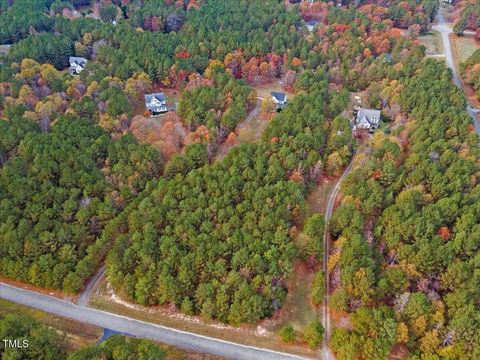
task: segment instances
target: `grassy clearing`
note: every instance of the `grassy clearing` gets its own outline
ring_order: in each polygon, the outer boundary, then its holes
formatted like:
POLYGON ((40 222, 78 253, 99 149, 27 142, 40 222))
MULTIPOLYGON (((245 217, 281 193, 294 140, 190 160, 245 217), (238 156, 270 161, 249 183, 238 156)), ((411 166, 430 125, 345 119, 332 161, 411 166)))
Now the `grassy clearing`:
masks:
POLYGON ((0 316, 4 316, 13 313, 20 313, 33 318, 57 330, 66 334, 69 347, 68 351, 75 351, 83 347, 94 345, 102 335, 102 329, 97 327, 72 320, 51 314, 1 299, 0 300, 0 316))
POLYGON ((476 41, 473 37, 465 36, 461 37, 453 35, 451 38, 453 46, 454 54, 455 60, 456 58, 457 63, 461 63, 466 61, 476 50, 480 48, 480 43, 476 41))
MULTIPOLYGON (((294 264, 294 270, 288 285, 289 291, 286 302, 283 307, 277 319, 271 327, 272 331, 278 331, 285 325, 292 325, 298 332, 303 332, 308 324, 321 316, 321 308, 317 306, 313 306, 310 301, 310 291, 312 282, 315 274, 319 269, 319 264, 313 269, 308 266, 304 261, 297 260, 294 264)), ((307 208, 307 216, 317 213, 323 214, 325 210, 329 195, 336 183, 336 179, 324 177, 319 181, 317 185, 309 195, 306 200, 307 208)), ((301 246, 306 241, 304 235, 301 231, 295 239, 297 245, 301 246)))
POLYGON ((277 332, 285 325, 291 325, 296 331, 303 332, 308 324, 317 319, 318 319, 321 314, 320 308, 312 306, 310 302, 310 290, 312 281, 315 274, 315 270, 311 269, 302 261, 296 261, 294 265, 294 272, 289 284, 289 292, 286 302, 281 311, 279 320, 272 324, 270 329, 277 332))
POLYGON ((307 215, 311 215, 315 213, 324 213, 329 194, 332 190, 336 183, 336 179, 332 178, 322 178, 319 183, 315 188, 308 196, 306 200, 307 208, 307 215))
POLYGON ((274 115, 264 113, 260 113, 244 124, 241 124, 238 128, 238 135, 237 139, 238 143, 242 144, 247 143, 256 143, 260 141, 261 137, 267 126, 271 117, 272 119, 274 115))
POLYGON ((425 46, 426 50, 426 55, 429 56, 435 55, 439 55, 444 53, 444 50, 442 41, 440 33, 436 31, 433 31, 421 36, 418 37, 418 41, 423 45, 425 46))
POLYGON ((226 140, 219 146, 215 160, 216 161, 222 160, 228 153, 232 147, 248 143, 256 143, 260 141, 262 135, 268 124, 270 116, 267 114, 260 111, 261 107, 261 103, 259 100, 257 107, 253 109, 244 122, 238 125, 235 131, 237 138, 232 142, 226 140))
MULTIPOLYGON (((265 83, 257 84, 253 86, 256 92, 258 97, 265 99, 271 99, 271 92, 273 91, 282 92, 286 92, 283 87, 282 81, 280 79, 276 79, 272 81, 267 83, 265 83)), ((288 97, 290 101, 295 95, 293 94, 295 93, 288 92, 288 97)))
MULTIPOLYGON (((237 126, 235 133, 237 136, 233 143, 229 143, 226 141, 219 147, 215 161, 223 159, 231 148, 238 145, 249 143, 258 143, 269 122, 275 115, 261 111, 262 107, 262 101, 271 99, 271 91, 285 92, 280 79, 277 79, 269 83, 264 83, 253 86, 257 94, 258 99, 256 107, 254 108, 243 122, 237 126)), ((288 92, 288 97, 289 101, 295 97, 295 93, 288 92)))

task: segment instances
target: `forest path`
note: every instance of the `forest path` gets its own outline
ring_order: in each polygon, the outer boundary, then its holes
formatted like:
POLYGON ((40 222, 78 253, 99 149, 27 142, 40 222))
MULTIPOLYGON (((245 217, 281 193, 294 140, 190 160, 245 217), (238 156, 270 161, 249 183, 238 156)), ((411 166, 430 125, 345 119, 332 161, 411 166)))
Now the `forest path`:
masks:
POLYGON ((326 225, 324 235, 324 250, 323 269, 326 279, 326 289, 323 307, 322 318, 322 322, 325 329, 323 345, 321 351, 322 359, 327 360, 335 359, 333 354, 328 345, 331 334, 331 322, 329 308, 329 300, 330 292, 328 268, 328 259, 330 251, 330 234, 328 230, 328 223, 330 220, 334 209, 335 201, 338 195, 340 187, 345 177, 349 174, 353 167, 353 159, 344 171, 329 195, 324 214, 325 223, 326 225))
POLYGON ((103 279, 105 275, 106 266, 104 264, 97 272, 95 275, 90 278, 82 292, 80 294, 77 300, 77 304, 84 307, 88 306, 93 293, 98 287, 100 283, 103 279))
POLYGON ((239 145, 244 143, 257 142, 260 138, 265 126, 261 127, 258 127, 257 131, 255 131, 255 125, 254 121, 258 122, 258 118, 262 111, 262 102, 263 98, 257 97, 256 105, 250 112, 247 116, 244 121, 237 125, 235 132, 237 135, 237 144, 229 144, 226 139, 219 147, 213 161, 215 162, 218 161, 223 160, 232 148, 239 145))

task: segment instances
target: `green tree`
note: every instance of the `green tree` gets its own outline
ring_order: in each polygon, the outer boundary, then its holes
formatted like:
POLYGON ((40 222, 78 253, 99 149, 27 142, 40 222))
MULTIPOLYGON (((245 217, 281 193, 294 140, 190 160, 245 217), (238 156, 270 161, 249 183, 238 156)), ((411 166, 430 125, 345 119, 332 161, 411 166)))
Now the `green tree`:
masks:
POLYGON ((20 314, 12 313, 0 319, 0 338, 5 339, 18 340, 22 342, 25 340, 28 341, 28 346, 19 348, 5 346, 3 340, 0 346, 0 355, 2 359, 10 360, 17 359, 35 359, 57 360, 66 359, 66 350, 67 346, 65 336, 60 334, 56 331, 30 318, 20 314))
POLYGON ((311 293, 311 298, 312 302, 314 305, 318 305, 322 303, 323 302, 326 290, 326 286, 325 275, 323 271, 320 271, 315 274, 312 284, 311 293))
POLYGON ((284 343, 293 343, 296 341, 296 337, 297 337, 296 333, 292 326, 288 325, 286 325, 281 328, 280 333, 279 333, 281 338, 284 343))
POLYGON ((303 338, 312 349, 317 349, 321 342, 322 342, 324 333, 324 329, 320 321, 319 320, 315 320, 309 324, 305 330, 303 337, 303 338))

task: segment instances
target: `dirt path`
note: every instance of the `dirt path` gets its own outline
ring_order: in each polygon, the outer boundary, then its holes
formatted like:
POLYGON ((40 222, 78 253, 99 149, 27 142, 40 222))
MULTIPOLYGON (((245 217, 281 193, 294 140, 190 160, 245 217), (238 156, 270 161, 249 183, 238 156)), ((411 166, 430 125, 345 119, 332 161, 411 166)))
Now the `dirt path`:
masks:
POLYGON ((238 125, 237 130, 239 131, 249 126, 253 120, 254 119, 259 115, 261 111, 261 107, 263 99, 264 98, 257 98, 257 100, 255 108, 250 112, 245 120, 245 121, 238 125))
MULTIPOLYGON (((328 260, 330 249, 330 235, 328 231, 328 227, 326 227, 324 234, 324 254, 323 269, 326 279, 326 289, 322 315, 322 322, 325 329, 324 342, 321 350, 322 358, 325 360, 329 360, 335 358, 328 345, 330 338, 331 326, 331 322, 329 310, 329 301, 330 291, 328 269, 328 260)), ((340 186, 345 177, 349 174, 353 167, 353 159, 344 171, 329 195, 327 204, 324 213, 325 223, 328 224, 333 212, 335 200, 339 192, 340 186)))
POLYGON ((104 277, 106 268, 104 264, 97 272, 87 283, 85 287, 78 297, 77 302, 78 306, 83 306, 85 307, 89 305, 89 302, 94 292, 104 277))
MULTIPOLYGON (((261 112, 262 108, 262 98, 257 98, 257 102, 255 108, 250 112, 245 120, 237 126, 235 131, 238 137, 236 143, 241 144, 247 142, 256 142, 260 137, 263 131, 259 130, 256 134, 255 139, 245 139, 249 136, 242 136, 249 128, 253 126, 253 121, 258 118, 261 112)), ((229 144, 225 140, 220 146, 215 157, 215 161, 222 160, 235 145, 229 144)))

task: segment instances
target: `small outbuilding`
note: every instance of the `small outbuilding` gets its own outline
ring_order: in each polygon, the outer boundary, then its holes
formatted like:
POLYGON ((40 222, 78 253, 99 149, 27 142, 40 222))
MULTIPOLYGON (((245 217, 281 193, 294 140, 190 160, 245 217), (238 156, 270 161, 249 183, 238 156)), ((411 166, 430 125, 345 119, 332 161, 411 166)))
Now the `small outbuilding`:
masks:
POLYGON ((150 112, 150 114, 154 116, 160 114, 165 113, 169 110, 166 104, 167 99, 164 93, 153 93, 151 94, 145 94, 145 105, 146 109, 150 112))

